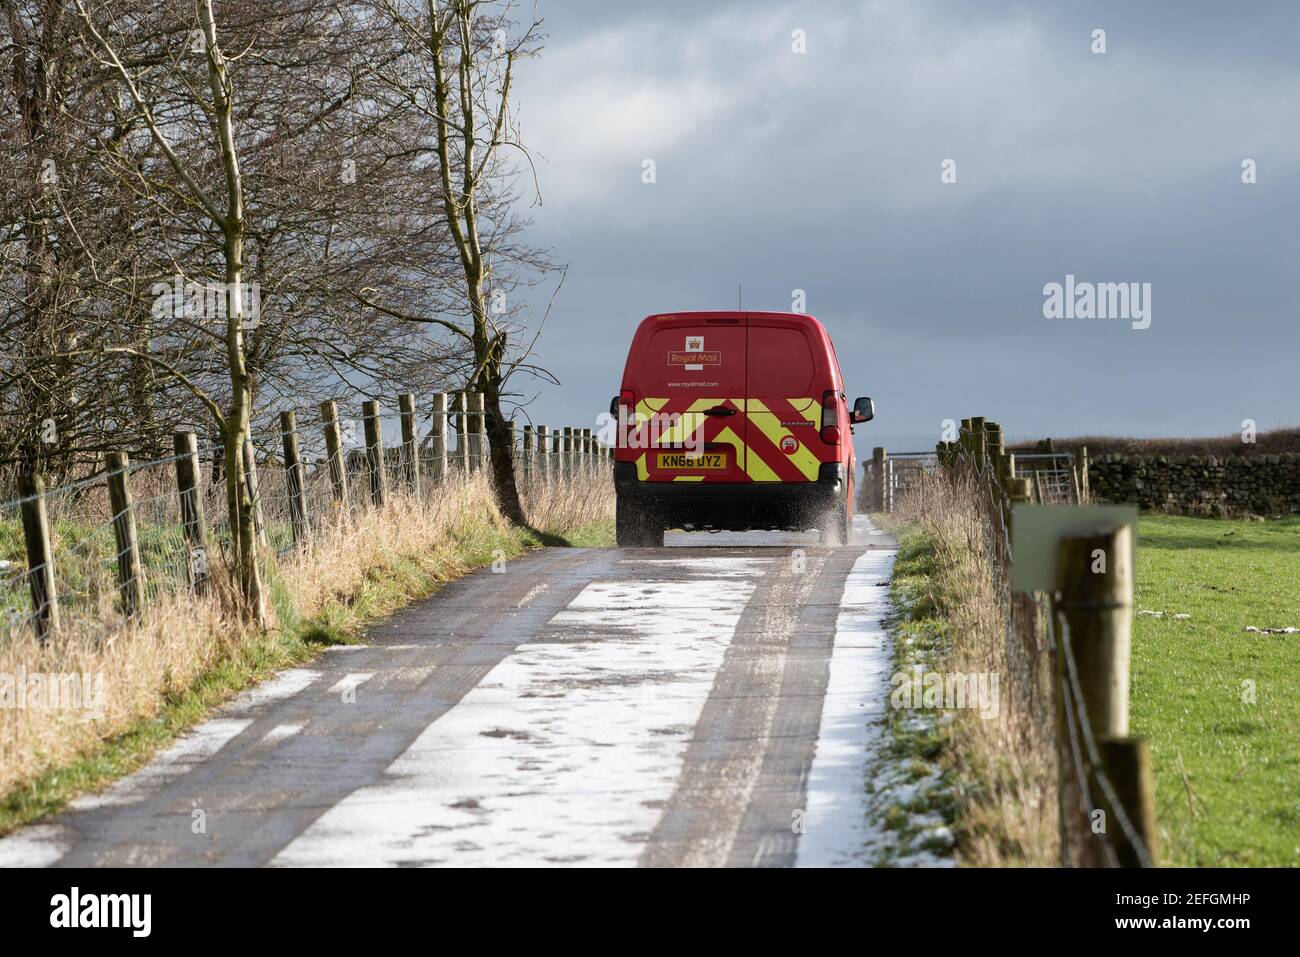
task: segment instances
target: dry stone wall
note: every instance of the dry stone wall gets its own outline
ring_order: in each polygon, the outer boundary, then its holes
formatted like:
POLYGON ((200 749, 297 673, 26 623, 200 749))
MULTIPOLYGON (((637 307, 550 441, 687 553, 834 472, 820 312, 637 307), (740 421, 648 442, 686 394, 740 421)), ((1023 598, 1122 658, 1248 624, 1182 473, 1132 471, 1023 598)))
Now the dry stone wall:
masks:
POLYGON ((1183 458, 1107 455, 1089 462, 1089 484, 1095 500, 1135 504, 1145 510, 1196 516, 1300 514, 1300 453, 1243 457, 1192 456, 1183 458))

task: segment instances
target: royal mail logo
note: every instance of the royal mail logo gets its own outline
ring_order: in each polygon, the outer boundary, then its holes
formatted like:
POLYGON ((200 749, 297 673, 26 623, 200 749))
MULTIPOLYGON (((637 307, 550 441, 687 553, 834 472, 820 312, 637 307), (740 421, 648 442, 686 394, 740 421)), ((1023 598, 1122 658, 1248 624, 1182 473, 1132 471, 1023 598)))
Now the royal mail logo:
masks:
POLYGON ((721 351, 706 351, 704 347, 704 337, 700 335, 687 335, 685 339, 684 350, 669 352, 667 361, 669 365, 681 365, 687 370, 702 370, 705 365, 721 365, 721 351))
POLYGON ((669 365, 679 365, 701 367, 705 365, 721 365, 721 351, 669 351, 667 361, 669 365))

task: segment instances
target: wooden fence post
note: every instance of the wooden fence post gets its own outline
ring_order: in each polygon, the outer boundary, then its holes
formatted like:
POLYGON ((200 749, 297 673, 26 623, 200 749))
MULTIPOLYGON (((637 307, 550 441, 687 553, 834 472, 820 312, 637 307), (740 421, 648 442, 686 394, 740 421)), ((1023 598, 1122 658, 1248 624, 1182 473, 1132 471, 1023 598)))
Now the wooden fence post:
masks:
POLYGON ((366 400, 363 404, 363 413, 366 450, 366 458, 369 475, 371 498, 372 504, 376 507, 383 507, 386 499, 386 477, 379 402, 375 400, 366 400))
POLYGON ((108 468, 107 480, 117 553, 118 578, 124 613, 130 617, 138 617, 142 611, 144 596, 144 578, 129 482, 129 458, 126 452, 110 452, 107 458, 108 468))
POLYGON ((553 460, 550 464, 552 477, 556 482, 563 479, 564 459, 563 432, 562 427, 556 427, 551 430, 553 460))
POLYGON ((590 427, 581 429, 582 437, 582 466, 584 471, 591 471, 593 466, 594 458, 593 431, 590 427))
POLYGON ((433 477, 438 482, 444 481, 448 470, 447 448, 448 400, 447 393, 443 392, 433 395, 430 433, 428 439, 433 477))
POLYGON ((972 445, 971 450, 973 460, 977 468, 982 468, 986 460, 987 451, 985 430, 986 422, 985 417, 971 417, 971 439, 972 445))
POLYGON ((1082 502, 1086 504, 1091 502, 1089 478, 1089 455, 1087 446, 1082 446, 1080 450, 1080 464, 1079 469, 1080 489, 1082 497, 1082 502))
POLYGON ((280 413, 280 423, 289 507, 290 522, 294 545, 302 549, 307 544, 309 527, 306 512, 304 489, 304 480, 298 440, 296 432, 296 413, 291 410, 280 413))
POLYGON ((888 511, 888 492, 887 453, 885 447, 874 447, 872 451, 872 482, 873 486, 872 497, 872 503, 877 511, 883 512, 888 511))
POLYGON ((1106 812, 1107 831, 1112 840, 1119 866, 1129 868, 1158 865, 1159 856, 1158 832, 1155 820, 1155 790, 1148 743, 1142 738, 1102 738, 1097 742, 1099 754, 1116 798, 1140 841, 1140 846, 1132 841, 1124 829, 1115 821, 1115 811, 1101 786, 1100 777, 1094 773, 1090 786, 1091 793, 1100 798, 1106 812))
POLYGON ((414 394, 404 393, 399 396, 400 421, 401 425, 401 451, 403 480, 411 490, 418 491, 419 483, 419 463, 418 430, 416 412, 416 402, 414 394))
POLYGON ((537 428, 537 444, 539 475, 543 482, 549 481, 550 462, 549 447, 549 427, 540 424, 537 428))
MULTIPOLYGON (((1086 751, 1075 754, 1065 709, 1072 701, 1078 722, 1086 722, 1094 740, 1122 739, 1128 736, 1128 709, 1133 571, 1131 564, 1131 527, 1124 525, 1063 538, 1058 546, 1057 589, 1052 611, 1056 635, 1058 778, 1061 800, 1063 854, 1069 855, 1070 839, 1075 835, 1085 838, 1076 842, 1077 861, 1085 866, 1100 866, 1104 861, 1104 847, 1090 828, 1092 808, 1082 807, 1082 795, 1076 781, 1076 767, 1081 764, 1087 776, 1095 773, 1086 751), (1083 706, 1076 699, 1075 684, 1083 706)), ((1120 830, 1113 813, 1107 813, 1104 835, 1111 837, 1120 830)), ((1082 746, 1084 729, 1079 727, 1076 731, 1082 746)))
POLYGON ((534 428, 531 424, 525 424, 523 431, 522 468, 527 481, 533 481, 536 466, 535 457, 536 440, 534 428))
POLYGON ((176 458, 175 464, 182 530, 188 553, 187 571, 190 584, 196 593, 203 594, 207 590, 209 571, 206 538, 206 522, 200 483, 201 468, 197 448, 197 435, 193 432, 179 431, 174 433, 173 441, 176 458))
POLYGON ((45 487, 43 477, 36 473, 19 474, 18 488, 22 501, 21 509, 27 560, 27 576, 32 600, 34 632, 39 641, 44 641, 59 625, 59 609, 53 556, 45 497, 45 487))
POLYGON ((1002 476, 1003 460, 1005 453, 1005 440, 1002 428, 997 422, 985 422, 985 445, 987 460, 994 474, 1000 481, 1002 476))
POLYGON ((349 504, 346 455, 342 442, 336 403, 331 400, 320 403, 320 409, 326 446, 327 464, 331 480, 333 499, 343 516, 347 516, 349 512, 349 504))
POLYGON ((250 437, 245 437, 243 452, 243 463, 245 483, 252 505, 254 529, 258 543, 263 546, 267 546, 267 536, 260 492, 260 486, 255 457, 255 449, 250 437))

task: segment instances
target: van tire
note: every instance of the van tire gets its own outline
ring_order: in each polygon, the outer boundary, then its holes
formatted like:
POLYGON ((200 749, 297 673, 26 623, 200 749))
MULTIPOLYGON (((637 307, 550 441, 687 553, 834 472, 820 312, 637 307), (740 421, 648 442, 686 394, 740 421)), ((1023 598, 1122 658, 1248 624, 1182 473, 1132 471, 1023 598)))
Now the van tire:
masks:
POLYGON ((632 547, 663 547, 664 531, 661 525, 653 520, 651 514, 643 508, 635 506, 620 497, 616 502, 616 545, 621 548, 632 547))

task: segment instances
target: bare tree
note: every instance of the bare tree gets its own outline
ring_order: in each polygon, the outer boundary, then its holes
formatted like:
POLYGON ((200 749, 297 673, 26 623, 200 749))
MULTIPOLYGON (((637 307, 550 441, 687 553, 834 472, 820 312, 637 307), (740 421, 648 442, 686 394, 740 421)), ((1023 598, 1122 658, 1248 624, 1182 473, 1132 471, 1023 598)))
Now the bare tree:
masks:
POLYGON ((413 15, 400 0, 376 0, 376 8, 403 32, 409 53, 382 74, 397 96, 412 110, 433 120, 433 146, 439 177, 438 199, 457 254, 469 323, 446 320, 446 325, 469 341, 474 356, 469 386, 483 392, 495 487, 502 512, 514 523, 527 524, 514 478, 514 457, 502 404, 507 373, 519 365, 512 355, 511 329, 494 314, 488 295, 505 296, 511 266, 546 268, 541 254, 511 247, 520 224, 514 217, 509 186, 511 168, 503 161, 502 147, 511 148, 530 165, 509 107, 515 62, 540 52, 541 22, 537 17, 518 25, 511 17, 513 5, 474 0, 426 1, 420 15, 413 15))
POLYGON ((224 469, 233 560, 245 612, 254 621, 265 624, 267 611, 262 585, 251 494, 245 478, 244 445, 249 432, 252 392, 245 346, 243 278, 245 233, 244 190, 234 132, 234 89, 221 46, 211 0, 196 0, 197 21, 207 62, 208 100, 194 90, 194 104, 206 117, 211 139, 209 145, 219 157, 224 195, 211 192, 199 180, 164 133, 152 102, 81 0, 76 0, 77 10, 106 61, 118 73, 153 140, 184 187, 186 200, 200 208, 221 236, 224 263, 226 318, 224 345, 230 397, 226 409, 175 365, 151 353, 125 346, 118 349, 155 363, 192 390, 214 418, 224 442, 224 469))

